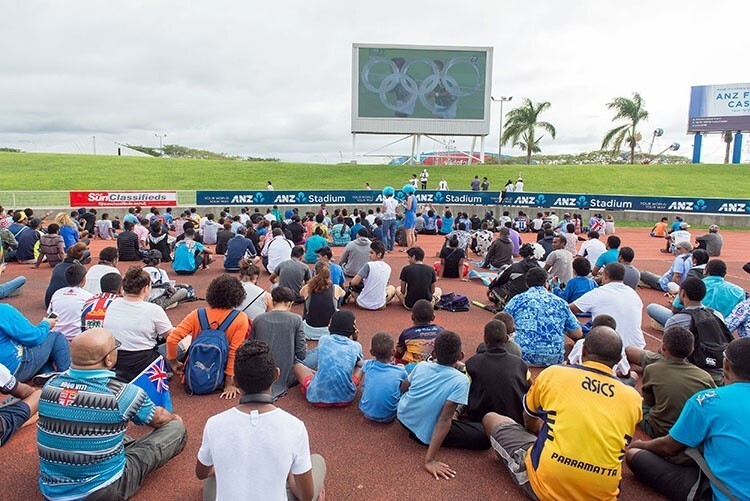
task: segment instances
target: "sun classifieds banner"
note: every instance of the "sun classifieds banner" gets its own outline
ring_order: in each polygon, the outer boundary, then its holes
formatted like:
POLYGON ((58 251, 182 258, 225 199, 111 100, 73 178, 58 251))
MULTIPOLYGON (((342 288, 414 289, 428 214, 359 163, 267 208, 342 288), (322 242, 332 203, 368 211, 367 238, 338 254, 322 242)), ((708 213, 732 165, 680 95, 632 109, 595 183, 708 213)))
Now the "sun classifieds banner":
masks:
POLYGON ((177 206, 177 191, 69 191, 70 207, 122 207, 137 206, 158 207, 177 206))

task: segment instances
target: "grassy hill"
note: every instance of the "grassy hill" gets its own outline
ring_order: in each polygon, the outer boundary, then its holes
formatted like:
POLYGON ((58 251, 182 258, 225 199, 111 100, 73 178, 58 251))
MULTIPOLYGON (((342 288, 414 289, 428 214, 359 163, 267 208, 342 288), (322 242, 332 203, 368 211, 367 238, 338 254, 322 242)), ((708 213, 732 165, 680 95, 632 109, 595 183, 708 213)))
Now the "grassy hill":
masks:
MULTIPOLYGON (((277 190, 316 189, 361 189, 368 181, 374 190, 387 185, 402 187, 414 173, 421 172, 421 166, 361 165, 330 165, 272 162, 253 162, 56 154, 0 153, 1 190, 142 189, 192 190, 199 189, 264 189, 270 179, 277 190)), ((468 166, 429 166, 430 180, 428 188, 435 189, 441 177, 445 177, 451 189, 469 189, 469 184, 474 175, 489 177, 491 190, 500 190, 509 178, 515 180, 520 172, 528 192, 555 192, 743 198, 750 196, 750 168, 746 165, 590 165, 560 166, 542 165, 522 166, 472 165, 468 166)))

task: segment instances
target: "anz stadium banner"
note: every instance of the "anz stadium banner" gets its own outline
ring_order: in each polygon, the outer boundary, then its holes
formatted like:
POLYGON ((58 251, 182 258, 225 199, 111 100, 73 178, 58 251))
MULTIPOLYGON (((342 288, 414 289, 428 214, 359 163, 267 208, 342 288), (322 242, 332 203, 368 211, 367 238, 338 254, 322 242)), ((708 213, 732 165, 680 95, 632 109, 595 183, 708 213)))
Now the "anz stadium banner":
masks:
MULTIPOLYGON (((750 199, 730 199, 671 197, 550 193, 507 193, 488 191, 459 191, 455 190, 441 191, 418 190, 415 195, 419 204, 432 204, 436 206, 510 206, 522 208, 547 208, 602 211, 609 210, 659 212, 679 212, 686 213, 750 215, 750 199)), ((338 190, 260 191, 196 191, 197 206, 263 206, 318 205, 322 204, 341 205, 379 205, 383 199, 382 192, 373 190, 338 190)), ((405 201, 405 194, 398 189, 395 195, 398 200, 405 201)))

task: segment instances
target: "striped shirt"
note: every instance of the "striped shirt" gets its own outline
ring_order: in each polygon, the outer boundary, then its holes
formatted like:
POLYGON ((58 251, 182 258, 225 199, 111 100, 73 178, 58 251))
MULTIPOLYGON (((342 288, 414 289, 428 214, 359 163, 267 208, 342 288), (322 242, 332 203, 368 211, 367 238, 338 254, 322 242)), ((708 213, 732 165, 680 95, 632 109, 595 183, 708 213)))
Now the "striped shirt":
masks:
POLYGON ((141 388, 115 380, 115 373, 107 370, 77 370, 72 368, 48 382, 43 389, 39 404, 38 436, 38 451, 40 458, 40 488, 45 498, 61 501, 79 499, 114 482, 121 477, 126 463, 123 441, 128 422, 143 425, 151 422, 156 407, 141 388))

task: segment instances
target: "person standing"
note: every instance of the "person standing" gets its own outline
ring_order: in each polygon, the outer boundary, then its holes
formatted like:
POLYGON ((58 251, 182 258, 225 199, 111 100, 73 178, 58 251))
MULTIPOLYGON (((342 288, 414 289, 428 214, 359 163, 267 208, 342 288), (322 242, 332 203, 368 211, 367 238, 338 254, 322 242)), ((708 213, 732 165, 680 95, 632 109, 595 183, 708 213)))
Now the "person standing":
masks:
POLYGON ((479 191, 480 189, 480 184, 481 184, 478 176, 475 176, 470 185, 471 187, 471 191, 479 191))
POLYGON ((487 177, 484 177, 482 182, 481 185, 481 190, 484 191, 488 191, 489 189, 490 184, 487 177))
POLYGON ((420 179, 421 187, 422 191, 427 189, 427 184, 429 176, 429 174, 426 168, 424 168, 420 175, 420 179))

